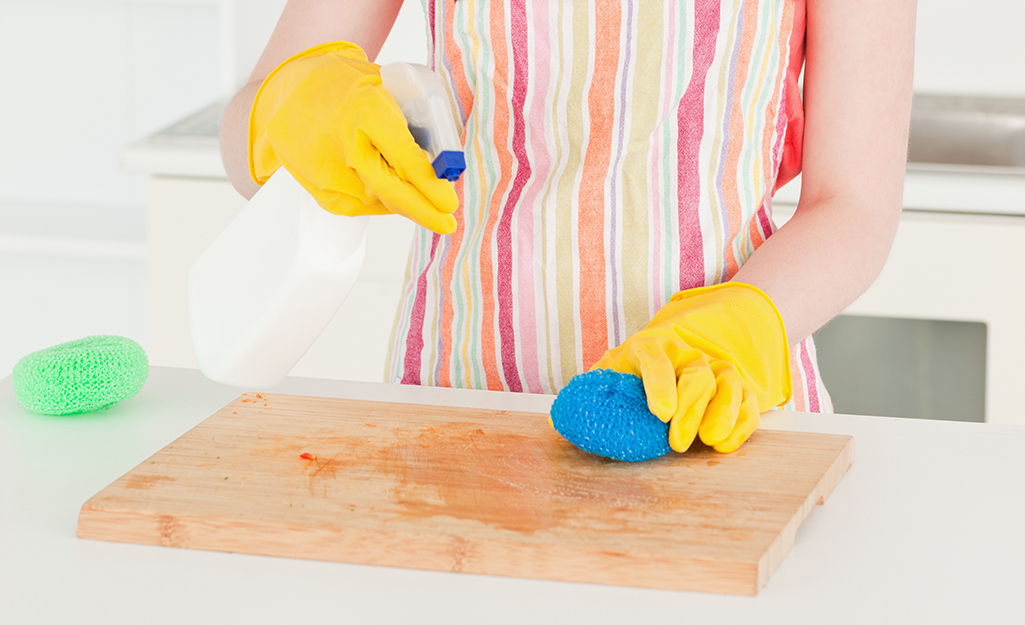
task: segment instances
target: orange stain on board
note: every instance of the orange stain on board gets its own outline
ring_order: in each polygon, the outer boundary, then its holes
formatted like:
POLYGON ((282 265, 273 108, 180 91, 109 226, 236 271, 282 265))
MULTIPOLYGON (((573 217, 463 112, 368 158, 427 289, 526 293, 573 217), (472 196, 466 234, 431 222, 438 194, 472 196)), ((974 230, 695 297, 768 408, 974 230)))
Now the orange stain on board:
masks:
POLYGON ((548 500, 558 468, 538 441, 518 436, 506 436, 500 440, 489 438, 477 424, 454 424, 441 428, 425 428, 409 440, 392 448, 396 483, 391 495, 407 516, 425 518, 440 516, 478 520, 486 524, 528 533, 558 525, 563 513, 548 500))
POLYGON ((440 428, 426 428, 409 440, 392 448, 396 484, 392 492, 395 502, 401 506, 406 516, 419 517, 447 516, 474 520, 520 533, 533 533, 569 523, 583 511, 582 501, 604 503, 609 514, 600 519, 587 519, 580 522, 616 527, 622 525, 615 513, 640 507, 663 508, 680 506, 681 502, 652 492, 642 483, 619 479, 595 480, 592 465, 594 461, 608 463, 613 472, 629 474, 639 468, 586 455, 562 440, 513 435, 489 436, 476 424, 454 423, 440 428))
MULTIPOLYGON (((575 527, 612 532, 630 531, 645 518, 674 511, 671 531, 687 531, 693 522, 690 511, 721 507, 736 516, 736 503, 721 502, 717 493, 694 487, 696 483, 678 479, 665 482, 658 467, 665 462, 687 462, 697 470, 725 463, 719 453, 699 445, 683 456, 672 455, 642 463, 617 462, 582 452, 548 429, 522 434, 491 431, 474 422, 452 422, 408 427, 366 429, 361 436, 339 436, 336 431, 327 430, 299 438, 276 436, 262 439, 253 453, 291 456, 297 464, 296 474, 312 496, 345 501, 349 507, 356 484, 374 483, 391 503, 371 514, 397 522, 438 517, 447 517, 525 534, 543 531, 572 531, 575 527)), ((719 526, 717 533, 733 533, 736 528, 719 526)), ((739 516, 750 516, 745 509, 739 516)))

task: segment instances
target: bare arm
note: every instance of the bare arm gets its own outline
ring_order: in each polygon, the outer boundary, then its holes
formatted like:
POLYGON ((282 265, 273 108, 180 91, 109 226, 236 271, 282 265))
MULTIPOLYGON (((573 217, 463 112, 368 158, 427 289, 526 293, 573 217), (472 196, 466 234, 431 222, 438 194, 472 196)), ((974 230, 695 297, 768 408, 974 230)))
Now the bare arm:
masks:
POLYGON ((895 234, 901 211, 912 88, 916 0, 808 0, 806 69, 804 82, 805 124, 801 196, 794 217, 758 249, 733 279, 760 287, 773 299, 782 314, 791 344, 802 340, 842 311, 872 284, 884 265, 895 234))
POLYGON ((248 199, 260 188, 250 178, 248 166, 248 125, 249 115, 257 90, 264 79, 276 66, 289 57, 301 51, 324 42, 344 40, 360 45, 372 61, 377 56, 395 21, 403 0, 289 0, 271 36, 246 85, 239 90, 227 105, 220 131, 221 153, 228 177, 235 189, 248 199))

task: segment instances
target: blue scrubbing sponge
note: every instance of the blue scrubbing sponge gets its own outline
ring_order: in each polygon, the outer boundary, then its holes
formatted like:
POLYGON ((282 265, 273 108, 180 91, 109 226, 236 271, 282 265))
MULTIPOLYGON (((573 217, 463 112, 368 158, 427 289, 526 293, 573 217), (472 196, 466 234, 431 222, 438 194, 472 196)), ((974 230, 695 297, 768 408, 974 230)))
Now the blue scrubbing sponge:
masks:
POLYGON ((668 441, 669 424, 661 421, 648 408, 642 381, 639 377, 610 370, 599 369, 574 376, 566 387, 559 392, 551 408, 552 423, 557 431, 570 442, 582 450, 609 458, 633 462, 656 458, 671 451, 668 441))
POLYGON ((13 367, 12 378, 15 395, 24 406, 37 413, 48 415, 67 415, 95 410, 134 396, 142 387, 148 377, 149 365, 145 352, 139 344, 126 337, 110 335, 96 335, 52 346, 25 356, 13 367))

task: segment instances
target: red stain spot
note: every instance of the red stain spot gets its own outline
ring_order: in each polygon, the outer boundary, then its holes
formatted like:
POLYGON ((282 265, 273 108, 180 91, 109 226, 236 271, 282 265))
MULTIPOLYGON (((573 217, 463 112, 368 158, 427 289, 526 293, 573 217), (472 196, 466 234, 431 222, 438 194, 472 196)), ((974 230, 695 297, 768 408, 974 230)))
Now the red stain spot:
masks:
POLYGON ((307 452, 300 454, 300 458, 307 460, 312 460, 316 459, 316 456, 307 452))

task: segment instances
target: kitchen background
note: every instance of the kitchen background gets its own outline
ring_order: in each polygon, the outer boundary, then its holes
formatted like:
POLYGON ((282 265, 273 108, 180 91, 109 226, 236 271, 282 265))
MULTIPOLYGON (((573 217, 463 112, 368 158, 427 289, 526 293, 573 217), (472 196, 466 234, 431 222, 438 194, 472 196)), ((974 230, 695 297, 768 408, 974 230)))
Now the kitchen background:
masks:
MULTIPOLYGON (((8 375, 18 358, 36 349, 92 334, 121 334, 139 340, 157 365, 192 366, 183 298, 184 270, 243 202, 224 180, 213 136, 221 103, 246 79, 283 6, 283 0, 0 0, 0 286, 0 377, 8 375)), ((905 215, 892 257, 879 282, 842 317, 819 333, 820 360, 838 412, 1025 423, 1016 406, 1025 350, 1025 305, 1018 250, 1025 249, 1025 75, 1025 4, 1017 0, 979 0, 970 12, 953 0, 919 1, 915 84, 921 157, 909 167, 905 215), (998 122, 991 143, 1002 143, 998 150, 962 144, 949 149, 928 145, 928 137, 950 130, 942 115, 950 112, 973 139, 985 134, 962 119, 998 122), (932 93, 966 97, 929 98, 932 93)), ((293 371, 299 375, 378 380, 404 259, 387 248, 408 239, 411 229, 399 219, 382 218, 373 224, 367 272, 324 338, 293 371), (374 354, 353 368, 345 353, 374 354)), ((378 62, 422 60, 426 42, 419 1, 408 0, 378 62)), ((776 200, 781 220, 796 200, 797 185, 788 185, 776 200)))

